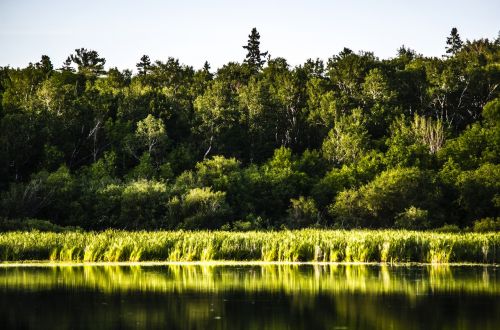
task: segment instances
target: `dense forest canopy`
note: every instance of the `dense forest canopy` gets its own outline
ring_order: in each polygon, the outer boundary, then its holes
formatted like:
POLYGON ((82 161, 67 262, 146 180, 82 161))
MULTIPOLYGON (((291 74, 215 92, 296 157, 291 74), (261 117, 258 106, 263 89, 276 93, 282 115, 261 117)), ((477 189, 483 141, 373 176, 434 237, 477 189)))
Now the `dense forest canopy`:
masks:
POLYGON ((462 228, 494 228, 499 225, 500 195, 500 38, 462 41, 455 27, 443 45, 446 49, 443 58, 428 58, 403 45, 392 59, 380 59, 370 52, 355 52, 346 48, 326 61, 310 59, 301 65, 292 68, 284 58, 275 58, 260 49, 260 34, 253 28, 244 49, 248 52, 242 63, 231 62, 212 72, 208 62, 198 71, 174 58, 152 61, 146 54, 140 58, 135 75, 131 70, 105 69, 106 60, 95 50, 76 49, 59 68, 44 54, 39 62, 21 68, 0 67, 0 215, 4 227, 20 228, 41 218, 59 226, 77 226, 86 229, 122 228, 127 229, 224 229, 297 228, 314 226, 342 228, 387 228, 429 229, 451 225, 462 228))

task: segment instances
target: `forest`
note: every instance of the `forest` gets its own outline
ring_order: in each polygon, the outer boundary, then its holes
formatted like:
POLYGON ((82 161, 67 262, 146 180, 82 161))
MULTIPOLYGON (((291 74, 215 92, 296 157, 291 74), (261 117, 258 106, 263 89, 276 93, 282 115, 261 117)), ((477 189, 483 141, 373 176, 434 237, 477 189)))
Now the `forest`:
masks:
POLYGON ((35 229, 56 231, 79 228, 86 230, 122 229, 129 230, 220 229, 233 231, 313 228, 349 229, 358 228, 396 228, 416 230, 467 231, 498 231, 500 227, 500 35, 495 39, 462 40, 455 27, 443 44, 443 57, 427 57, 405 46, 395 50, 394 58, 380 59, 373 53, 346 48, 326 60, 310 59, 301 65, 294 66, 260 48, 260 35, 254 27, 244 47, 242 62, 230 62, 215 70, 206 62, 200 70, 184 64, 178 59, 154 60, 145 55, 138 60, 135 72, 106 66, 106 60, 95 50, 78 48, 59 66, 46 56, 24 68, 0 67, 0 231, 35 229))

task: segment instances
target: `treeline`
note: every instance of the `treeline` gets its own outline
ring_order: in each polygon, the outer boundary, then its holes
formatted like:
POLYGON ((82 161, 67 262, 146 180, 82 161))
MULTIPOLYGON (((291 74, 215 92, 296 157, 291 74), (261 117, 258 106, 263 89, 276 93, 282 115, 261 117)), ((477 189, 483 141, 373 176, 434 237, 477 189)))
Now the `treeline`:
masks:
POLYGON ((402 45, 393 59, 380 59, 370 52, 355 52, 346 48, 325 62, 317 59, 292 68, 284 58, 274 58, 259 49, 259 34, 254 28, 245 47, 248 54, 242 63, 229 63, 212 73, 208 62, 198 71, 170 57, 167 61, 152 61, 145 54, 137 65, 138 74, 115 68, 105 69, 105 60, 95 51, 79 48, 57 69, 47 56, 23 69, 0 67, 0 223, 3 228, 25 228, 26 224, 46 223, 32 219, 46 219, 57 226, 77 226, 86 229, 249 229, 319 227, 350 228, 406 228, 410 229, 455 228, 498 229, 500 202, 500 40, 483 39, 463 42, 454 28, 447 42, 447 54, 441 58, 425 57, 402 45))

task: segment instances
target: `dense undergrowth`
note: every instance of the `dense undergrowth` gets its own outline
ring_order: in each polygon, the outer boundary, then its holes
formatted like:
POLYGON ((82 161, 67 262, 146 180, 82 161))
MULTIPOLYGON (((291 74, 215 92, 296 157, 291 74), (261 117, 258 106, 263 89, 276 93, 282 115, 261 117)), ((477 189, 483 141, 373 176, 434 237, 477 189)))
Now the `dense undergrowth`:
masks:
POLYGON ((386 230, 357 230, 353 231, 305 229, 307 230, 259 232, 192 231, 133 232, 109 230, 104 232, 9 232, 0 235, 0 261, 46 260, 59 261, 107 262, 124 261, 200 261, 223 260, 250 261, 306 261, 329 262, 412 262, 435 263, 461 262, 480 263, 496 263, 500 245, 500 233, 444 233, 386 230))

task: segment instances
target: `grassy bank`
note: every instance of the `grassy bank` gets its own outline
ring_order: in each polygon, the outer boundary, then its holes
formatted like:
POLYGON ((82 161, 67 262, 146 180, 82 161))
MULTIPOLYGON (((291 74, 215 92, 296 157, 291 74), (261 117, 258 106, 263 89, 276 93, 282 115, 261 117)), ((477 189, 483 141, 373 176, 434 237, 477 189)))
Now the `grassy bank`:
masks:
POLYGON ((38 232, 13 232, 0 234, 0 261, 44 260, 61 261, 181 261, 214 260, 308 261, 335 262, 413 262, 436 263, 461 262, 482 263, 497 263, 500 247, 500 234, 496 233, 479 234, 475 233, 460 234, 386 230, 364 231, 309 230, 269 232, 226 232, 222 231, 210 232, 205 231, 193 232, 182 231, 164 232, 133 232, 121 231, 48 233, 38 232))

